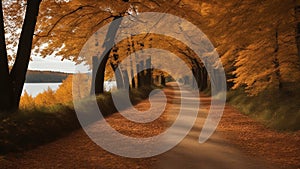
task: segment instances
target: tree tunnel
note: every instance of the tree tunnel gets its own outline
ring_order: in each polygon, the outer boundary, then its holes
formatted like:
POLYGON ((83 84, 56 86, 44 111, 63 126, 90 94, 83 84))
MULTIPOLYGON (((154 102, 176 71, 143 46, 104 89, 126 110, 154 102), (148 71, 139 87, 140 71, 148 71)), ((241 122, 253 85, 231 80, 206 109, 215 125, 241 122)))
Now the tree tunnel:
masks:
MULTIPOLYGON (((103 52, 93 57, 98 57, 93 60, 93 77, 92 84, 93 82, 91 93, 99 94, 104 92, 104 84, 105 78, 115 76, 118 88, 138 88, 147 85, 151 85, 153 81, 153 73, 155 68, 151 68, 152 62, 152 54, 149 54, 146 58, 142 59, 136 53, 144 51, 148 49, 162 49, 170 52, 174 54, 183 61, 188 66, 192 73, 194 78, 180 77, 186 80, 191 79, 195 79, 185 83, 190 85, 195 89, 202 91, 208 87, 209 82, 214 89, 218 86, 218 77, 214 77, 208 80, 208 74, 213 75, 213 76, 218 74, 218 67, 216 63, 219 58, 215 57, 210 57, 210 58, 199 56, 193 50, 188 45, 181 41, 172 37, 160 34, 149 32, 143 32, 139 34, 131 34, 131 32, 124 33, 123 27, 130 27, 129 31, 134 30, 128 24, 122 25, 124 18, 121 16, 115 16, 112 23, 107 28, 107 32, 99 36, 105 37, 102 47, 103 48, 103 52), (123 68, 119 65, 126 57, 130 57, 130 62, 123 68), (208 72, 205 66, 209 65, 210 72, 208 72), (115 43, 116 39, 120 39, 115 43), (121 35, 118 34, 122 31, 121 35)), ((209 42, 200 40, 200 44, 199 45, 201 52, 206 53, 213 52, 213 48, 209 42)), ((176 63, 172 63, 172 59, 168 61, 164 61, 172 65, 176 69, 176 63)), ((162 73, 162 81, 165 81, 165 77, 162 73)), ((204 39, 205 39, 204 35, 200 35, 204 39)), ((212 55, 216 56, 214 52, 212 55)), ((192 37, 188 37, 189 40, 192 37)), ((96 44, 100 44, 97 41, 96 44)))
MULTIPOLYGON (((205 90, 208 86, 209 81, 208 79, 208 73, 203 63, 192 50, 182 43, 172 38, 154 34, 148 34, 146 38, 145 35, 138 35, 123 40, 114 46, 106 55, 102 55, 103 57, 101 64, 98 63, 99 59, 93 59, 93 65, 94 69, 98 65, 100 66, 92 71, 98 71, 95 73, 95 94, 103 93, 105 74, 109 78, 114 74, 118 89, 127 88, 138 88, 142 86, 149 86, 154 84, 159 85, 165 85, 168 75, 168 74, 156 69, 152 67, 152 60, 150 55, 142 59, 136 54, 139 52, 143 53, 143 50, 154 48, 157 48, 170 51, 186 63, 195 78, 182 76, 183 83, 201 91, 205 90), (117 66, 128 56, 130 61, 125 68, 117 66)), ((168 64, 173 64, 174 68, 176 68, 176 63, 171 62, 168 64)), ((214 80, 210 80, 210 81, 215 82, 214 80)))

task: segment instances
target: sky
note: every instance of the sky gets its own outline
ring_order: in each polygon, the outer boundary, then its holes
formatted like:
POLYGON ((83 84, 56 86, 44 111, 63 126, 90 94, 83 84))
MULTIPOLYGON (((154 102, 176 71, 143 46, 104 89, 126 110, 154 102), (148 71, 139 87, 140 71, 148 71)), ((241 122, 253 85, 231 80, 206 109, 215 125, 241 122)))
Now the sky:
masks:
POLYGON ((65 60, 61 61, 61 57, 47 56, 49 57, 44 58, 37 56, 32 56, 32 59, 29 64, 28 70, 50 71, 64 72, 69 73, 79 73, 77 72, 85 73, 89 71, 87 66, 82 65, 84 64, 77 65, 73 62, 68 60, 65 60))

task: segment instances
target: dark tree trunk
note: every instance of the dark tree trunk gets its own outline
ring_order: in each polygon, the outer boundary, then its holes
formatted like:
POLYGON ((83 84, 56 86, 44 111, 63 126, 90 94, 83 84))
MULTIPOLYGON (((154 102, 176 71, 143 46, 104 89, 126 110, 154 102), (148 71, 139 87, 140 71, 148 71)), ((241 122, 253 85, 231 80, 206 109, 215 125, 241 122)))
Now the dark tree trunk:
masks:
POLYGON ((161 75, 161 84, 162 86, 166 86, 166 80, 164 76, 165 75, 161 75))
POLYGON ((130 64, 131 68, 130 72, 132 80, 131 78, 131 86, 132 88, 136 88, 136 86, 134 74, 133 65, 132 57, 130 55, 130 64))
POLYGON ((90 95, 94 95, 95 93, 95 83, 97 70, 98 68, 97 69, 98 63, 99 61, 97 56, 93 56, 92 61, 92 67, 93 65, 92 70, 92 81, 91 86, 90 95))
POLYGON ((195 65, 197 65, 195 69, 196 70, 195 74, 196 72, 196 80, 197 88, 199 91, 202 87, 202 82, 201 84, 202 80, 201 67, 197 64, 195 65))
POLYGON ((140 78, 140 83, 139 84, 140 86, 144 86, 145 84, 145 72, 144 68, 145 70, 144 65, 144 61, 142 61, 144 60, 140 61, 139 65, 140 71, 139 75, 140 74, 139 80, 140 78))
POLYGON ((114 48, 116 49, 113 49, 114 55, 113 53, 113 58, 116 63, 115 65, 113 62, 110 62, 111 67, 113 70, 114 71, 117 85, 118 90, 119 89, 123 89, 124 87, 124 80, 122 75, 121 68, 120 68, 118 63, 119 55, 117 53, 118 49, 114 48))
MULTIPOLYGON (((19 41, 18 49, 15 62, 11 71, 9 75, 7 74, 8 70, 6 49, 5 48, 5 43, 3 21, 3 12, 1 16, 0 36, 1 40, 0 44, 1 56, 1 65, 0 71, 2 80, 0 88, 1 92, 1 105, 2 109, 9 109, 6 111, 14 111, 18 109, 21 96, 25 80, 29 62, 31 53, 32 45, 32 40, 34 33, 38 15, 39 11, 39 7, 42 0, 28 0, 26 10, 24 22, 22 28, 21 35, 19 41)), ((2 6, 1 11, 2 13, 2 6)))
POLYGON ((1 10, 0 19, 0 63, 0 110, 1 112, 5 111, 9 111, 11 108, 11 88, 9 76, 9 71, 7 55, 5 38, 4 23, 3 16, 2 1, 0 1, 0 12, 1 10))
POLYGON ((139 72, 141 69, 141 67, 139 63, 136 64, 137 76, 136 74, 137 78, 137 88, 141 87, 142 83, 141 82, 142 77, 141 79, 141 73, 139 72))
POLYGON ((205 67, 202 67, 201 74, 202 74, 201 85, 202 83, 200 91, 204 91, 208 86, 208 81, 207 83, 208 79, 208 75, 207 71, 205 67))
POLYGON ((193 59, 192 62, 194 66, 192 69, 193 75, 195 78, 195 82, 193 82, 193 87, 194 89, 198 89, 199 91, 203 91, 207 86, 207 75, 205 75, 205 71, 207 73, 205 69, 206 68, 201 67, 201 66, 196 59, 193 59))
POLYGON ((122 70, 121 72, 120 67, 117 67, 115 70, 115 74, 117 86, 118 89, 123 89, 125 86, 124 77, 122 75, 122 70))
POLYGON ((155 75, 153 79, 153 83, 154 85, 159 86, 160 84, 160 76, 159 75, 155 75))
POLYGON ((105 74, 105 70, 106 64, 108 60, 110 51, 105 55, 104 55, 102 60, 101 60, 100 64, 96 73, 95 80, 95 85, 94 83, 95 88, 94 92, 96 95, 99 94, 104 93, 104 86, 105 74))
POLYGON ((113 70, 114 71, 117 85, 118 90, 119 89, 123 89, 124 87, 124 80, 119 66, 118 68, 118 65, 115 65, 112 63, 110 63, 113 70))
POLYGON ((109 56, 112 50, 112 48, 114 44, 114 40, 116 36, 117 32, 122 21, 122 18, 120 17, 114 17, 113 22, 110 24, 103 47, 105 48, 104 52, 101 56, 101 62, 98 68, 95 79, 95 94, 100 94, 104 92, 104 81, 106 65, 109 58, 109 56))
POLYGON ((18 109, 19 105, 20 99, 22 92, 26 77, 28 66, 30 59, 32 45, 32 41, 39 11, 39 7, 42 0, 28 0, 27 3, 26 13, 18 46, 18 52, 17 50, 16 60, 11 71, 10 75, 13 91, 13 96, 12 108, 16 110, 18 109))
POLYGON ((124 87, 125 89, 129 89, 130 87, 129 78, 127 69, 122 71, 124 80, 124 87))
POLYGON ((151 57, 147 59, 146 62, 146 69, 147 67, 146 73, 146 77, 145 82, 146 80, 146 85, 151 86, 152 82, 152 76, 151 61, 151 57))

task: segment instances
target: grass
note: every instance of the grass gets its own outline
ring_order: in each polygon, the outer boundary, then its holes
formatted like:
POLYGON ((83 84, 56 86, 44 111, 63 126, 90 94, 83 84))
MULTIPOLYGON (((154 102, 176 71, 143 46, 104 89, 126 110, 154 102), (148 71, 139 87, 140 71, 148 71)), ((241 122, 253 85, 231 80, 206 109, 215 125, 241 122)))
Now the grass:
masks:
POLYGON ((243 113, 252 117, 262 122, 269 127, 277 130, 294 131, 300 130, 300 90, 292 90, 297 92, 283 92, 266 91, 256 96, 251 97, 246 95, 240 88, 239 90, 231 91, 227 93, 227 98, 228 102, 239 110, 243 113))
MULTIPOLYGON (((6 154, 12 152, 20 152, 31 149, 38 146, 55 140, 59 138, 67 135, 71 132, 81 127, 79 123, 74 109, 72 104, 58 104, 53 106, 45 107, 40 107, 28 110, 21 110, 17 112, 7 115, 1 114, 0 119, 0 154, 6 154)), ((107 116, 117 111, 113 103, 112 98, 110 93, 105 93, 96 97, 100 109, 104 116, 107 116)), ((153 87, 143 87, 139 89, 135 89, 131 90, 130 94, 130 98, 133 104, 136 104, 142 100, 147 99, 149 94, 153 89, 153 87)), ((88 99, 82 101, 83 103, 89 100, 88 99)), ((121 91, 119 94, 123 94, 121 91)))

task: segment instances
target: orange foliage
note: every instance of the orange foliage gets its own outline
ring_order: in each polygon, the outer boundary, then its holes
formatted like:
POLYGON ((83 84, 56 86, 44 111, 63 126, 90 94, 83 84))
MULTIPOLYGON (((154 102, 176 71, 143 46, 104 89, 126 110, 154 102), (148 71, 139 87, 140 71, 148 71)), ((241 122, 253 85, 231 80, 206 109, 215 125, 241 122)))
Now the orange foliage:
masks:
POLYGON ((47 90, 42 93, 38 94, 34 99, 34 102, 36 106, 50 106, 56 104, 57 102, 54 95, 55 93, 54 91, 49 88, 47 90))
POLYGON ((73 76, 71 75, 67 77, 59 87, 59 88, 55 93, 54 98, 55 96, 55 100, 56 100, 60 103, 66 103, 71 102, 73 97, 72 96, 72 78, 73 76))
POLYGON ((34 98, 25 91, 23 96, 22 97, 20 101, 20 108, 23 109, 33 109, 35 106, 34 98))
POLYGON ((45 91, 39 94, 34 98, 25 91, 24 95, 21 97, 20 104, 20 108, 23 109, 32 109, 36 107, 40 107, 51 106, 57 104, 66 104, 72 101, 72 76, 68 76, 68 78, 64 80, 57 90, 58 91, 53 91, 53 90, 49 88, 45 91))

